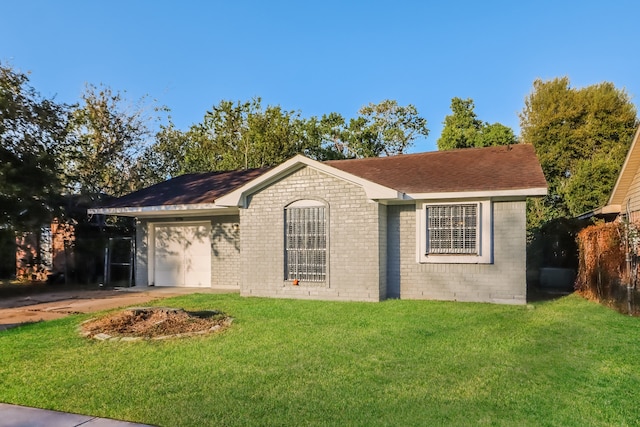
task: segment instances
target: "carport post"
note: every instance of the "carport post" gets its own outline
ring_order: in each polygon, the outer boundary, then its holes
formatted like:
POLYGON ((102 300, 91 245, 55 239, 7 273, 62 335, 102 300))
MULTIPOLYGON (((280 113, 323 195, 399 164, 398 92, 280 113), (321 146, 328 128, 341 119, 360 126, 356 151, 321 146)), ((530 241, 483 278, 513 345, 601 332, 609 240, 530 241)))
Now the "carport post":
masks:
POLYGON ((106 247, 105 245, 104 256, 104 264, 103 281, 102 286, 106 286, 108 283, 109 277, 108 279, 109 252, 108 243, 106 247))

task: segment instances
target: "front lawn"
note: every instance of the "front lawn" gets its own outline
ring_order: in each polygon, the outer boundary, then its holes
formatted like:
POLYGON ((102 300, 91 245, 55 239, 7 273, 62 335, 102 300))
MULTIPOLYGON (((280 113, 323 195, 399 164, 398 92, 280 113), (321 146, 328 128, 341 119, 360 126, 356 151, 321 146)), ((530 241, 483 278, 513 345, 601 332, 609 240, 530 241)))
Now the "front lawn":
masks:
POLYGON ((640 318, 631 318, 575 296, 537 303, 534 307, 444 302, 391 300, 380 303, 346 303, 248 298, 231 295, 198 294, 158 301, 158 305, 196 310, 219 309, 236 318, 232 326, 221 334, 165 341, 105 342, 87 340, 77 335, 78 324, 90 316, 80 315, 0 332, 0 401, 165 426, 376 425, 632 426, 640 424, 640 318))

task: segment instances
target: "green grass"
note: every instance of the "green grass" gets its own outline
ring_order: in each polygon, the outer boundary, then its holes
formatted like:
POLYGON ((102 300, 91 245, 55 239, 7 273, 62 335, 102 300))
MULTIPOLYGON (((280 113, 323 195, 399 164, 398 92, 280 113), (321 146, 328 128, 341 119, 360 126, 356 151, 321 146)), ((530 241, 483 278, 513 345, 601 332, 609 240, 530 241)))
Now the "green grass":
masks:
POLYGON ((236 318, 233 326, 221 334, 180 340, 124 343, 89 341, 78 336, 76 328, 86 315, 26 326, 0 333, 0 401, 166 426, 245 425, 303 425, 370 426, 374 425, 619 426, 640 425, 640 321, 571 295, 554 301, 536 303, 534 307, 419 301, 392 300, 379 303, 347 303, 247 298, 231 295, 200 294, 164 300, 158 303, 193 310, 220 309, 236 318))

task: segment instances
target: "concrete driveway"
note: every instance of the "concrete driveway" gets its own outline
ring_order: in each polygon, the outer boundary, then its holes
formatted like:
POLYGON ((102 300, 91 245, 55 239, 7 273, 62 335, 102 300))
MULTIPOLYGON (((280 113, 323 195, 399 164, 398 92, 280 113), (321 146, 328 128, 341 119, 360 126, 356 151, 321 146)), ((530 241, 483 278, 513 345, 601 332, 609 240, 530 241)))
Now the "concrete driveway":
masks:
POLYGON ((192 293, 222 293, 237 292, 237 290, 215 290, 204 288, 150 287, 125 288, 86 290, 66 290, 36 293, 0 299, 0 331, 26 323, 52 320, 73 314, 94 312, 133 305, 141 305, 153 300, 192 293))

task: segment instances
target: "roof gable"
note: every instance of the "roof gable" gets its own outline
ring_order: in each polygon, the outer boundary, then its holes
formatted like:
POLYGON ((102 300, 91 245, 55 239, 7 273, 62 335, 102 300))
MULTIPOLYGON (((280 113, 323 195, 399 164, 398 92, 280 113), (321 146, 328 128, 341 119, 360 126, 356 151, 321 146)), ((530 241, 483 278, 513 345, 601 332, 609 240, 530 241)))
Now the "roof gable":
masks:
POLYGON ((217 203, 222 206, 244 206, 246 197, 247 196, 265 187, 287 175, 304 167, 311 167, 338 178, 347 181, 354 183, 363 187, 368 198, 373 200, 398 198, 400 195, 397 190, 368 180, 360 176, 332 167, 326 162, 321 162, 313 160, 301 155, 297 155, 292 158, 255 179, 236 189, 230 193, 220 198, 217 203))
POLYGON ((626 197, 633 182, 634 178, 637 174, 640 168, 640 126, 634 136, 633 140, 613 189, 607 206, 618 206, 618 212, 626 197))

